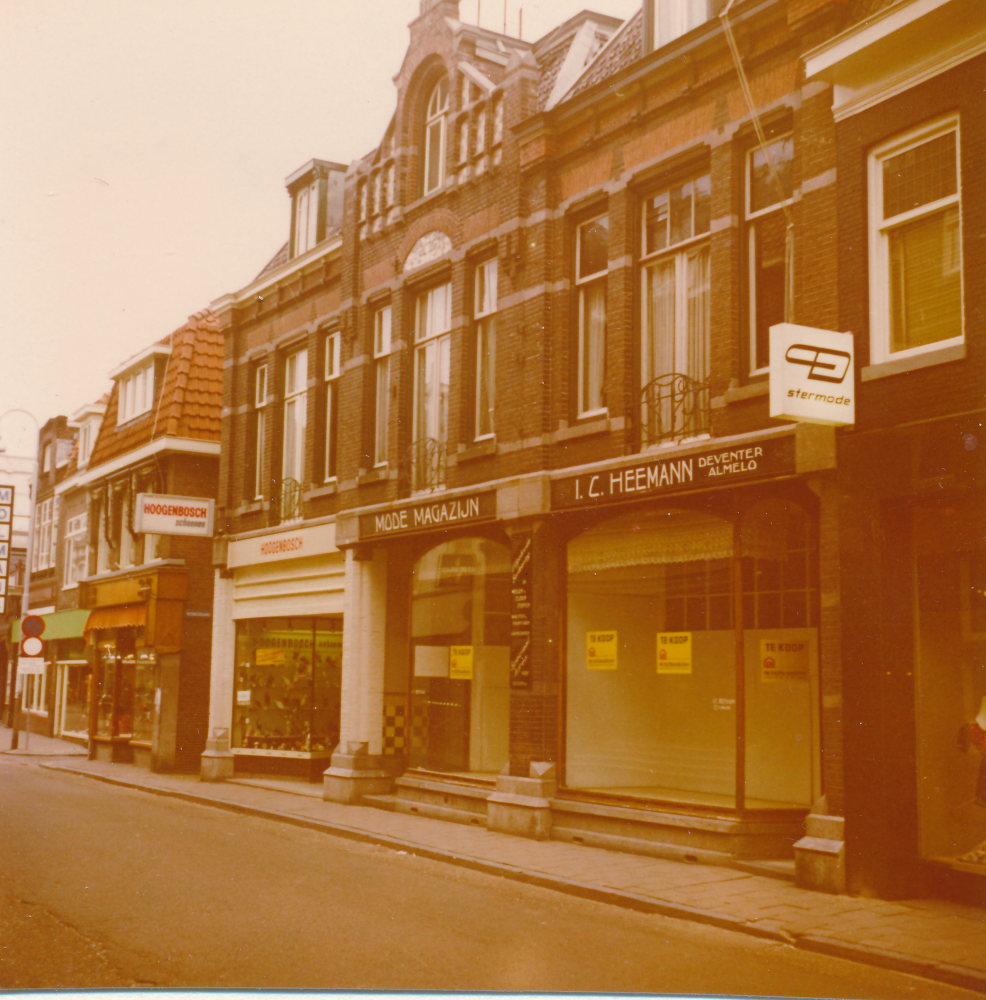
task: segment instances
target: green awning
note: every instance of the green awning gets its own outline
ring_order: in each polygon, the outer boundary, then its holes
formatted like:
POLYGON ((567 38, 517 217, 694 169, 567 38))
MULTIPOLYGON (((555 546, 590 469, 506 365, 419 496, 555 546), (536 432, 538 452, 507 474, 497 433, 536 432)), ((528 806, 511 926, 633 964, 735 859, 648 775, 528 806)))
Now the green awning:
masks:
MULTIPOLYGON (((83 637, 83 630, 90 613, 89 609, 73 609, 65 611, 49 613, 41 616, 46 624, 44 634, 40 637, 46 642, 51 640, 83 637)), ((11 639, 15 644, 21 640, 20 628, 19 618, 11 625, 11 639)))

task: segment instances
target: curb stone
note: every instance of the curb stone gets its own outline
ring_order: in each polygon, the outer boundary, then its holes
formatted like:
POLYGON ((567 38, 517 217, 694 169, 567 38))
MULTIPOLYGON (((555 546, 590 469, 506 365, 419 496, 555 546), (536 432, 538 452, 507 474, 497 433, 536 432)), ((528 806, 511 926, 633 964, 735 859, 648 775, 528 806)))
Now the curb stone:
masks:
POLYGON ((106 783, 240 814, 275 820, 350 840, 375 845, 432 860, 446 863, 599 902, 671 918, 687 920, 789 945, 797 948, 903 973, 986 994, 986 974, 966 967, 920 959, 898 952, 811 934, 794 935, 783 928, 626 891, 572 880, 507 864, 459 854, 340 824, 163 787, 158 787, 51 762, 41 768, 88 778, 106 783))

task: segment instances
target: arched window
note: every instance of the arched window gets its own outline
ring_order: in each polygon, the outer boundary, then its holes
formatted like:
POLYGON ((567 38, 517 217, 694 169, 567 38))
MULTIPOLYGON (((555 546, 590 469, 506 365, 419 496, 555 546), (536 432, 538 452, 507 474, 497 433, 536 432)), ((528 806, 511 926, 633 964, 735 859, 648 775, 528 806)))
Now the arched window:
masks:
POLYGON ((425 121, 424 166, 423 176, 424 180, 423 193, 428 194, 442 186, 444 179, 448 100, 448 82, 446 78, 442 78, 431 91, 426 107, 425 121))

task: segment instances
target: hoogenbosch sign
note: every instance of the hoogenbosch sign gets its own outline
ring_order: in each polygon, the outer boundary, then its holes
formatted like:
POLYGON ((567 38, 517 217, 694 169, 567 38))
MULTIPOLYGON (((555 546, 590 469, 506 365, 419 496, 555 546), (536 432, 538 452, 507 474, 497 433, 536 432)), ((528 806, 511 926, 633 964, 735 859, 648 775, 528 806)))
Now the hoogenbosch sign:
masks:
POLYGON ((854 341, 853 334, 835 332, 786 323, 770 327, 770 371, 769 380, 771 417, 827 425, 853 425, 855 420, 854 341))
POLYGON ((139 533, 212 537, 215 499, 146 494, 137 494, 134 516, 134 532, 139 533))

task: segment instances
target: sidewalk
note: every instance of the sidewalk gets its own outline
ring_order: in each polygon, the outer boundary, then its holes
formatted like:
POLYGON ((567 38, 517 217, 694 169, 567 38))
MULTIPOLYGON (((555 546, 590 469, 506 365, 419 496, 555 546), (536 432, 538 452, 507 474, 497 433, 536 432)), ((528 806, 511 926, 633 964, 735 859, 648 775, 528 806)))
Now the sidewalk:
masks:
POLYGON ((61 739, 55 739, 39 735, 35 733, 26 734, 22 728, 18 732, 18 750, 10 750, 14 731, 0 723, 0 753, 29 756, 62 756, 87 757, 87 751, 84 747, 61 739))
POLYGON ((196 776, 160 775, 132 766, 79 760, 47 761, 40 766, 240 813, 261 816, 450 863, 637 910, 697 921, 783 942, 801 948, 892 969, 986 993, 986 909, 933 900, 885 901, 833 895, 802 889, 788 881, 722 867, 696 865, 627 854, 557 841, 536 842, 471 826, 362 806, 347 806, 323 801, 320 786, 284 779, 240 778, 219 784, 201 783, 196 776))

